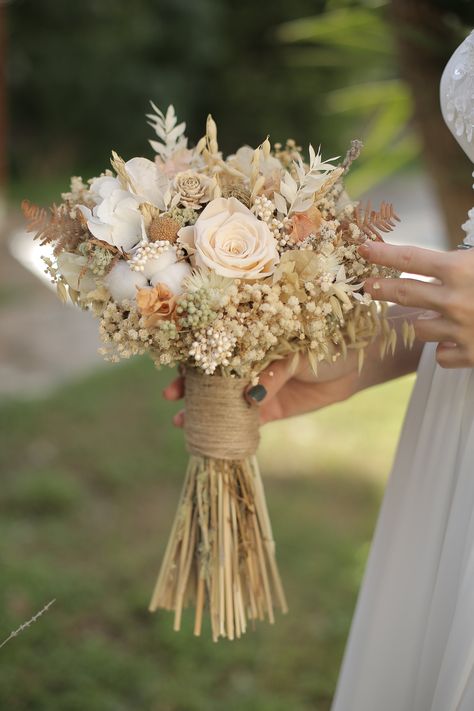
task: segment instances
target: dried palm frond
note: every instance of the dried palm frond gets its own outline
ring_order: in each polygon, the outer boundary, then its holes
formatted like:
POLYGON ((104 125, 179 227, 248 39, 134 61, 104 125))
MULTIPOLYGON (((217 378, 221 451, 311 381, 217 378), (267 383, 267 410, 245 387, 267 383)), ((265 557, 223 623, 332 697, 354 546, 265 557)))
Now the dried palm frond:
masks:
POLYGON ((380 232, 386 233, 392 231, 400 219, 395 212, 392 204, 382 202, 379 211, 371 210, 370 202, 363 211, 358 205, 354 211, 354 221, 362 232, 368 237, 375 238, 380 241, 384 241, 380 232))

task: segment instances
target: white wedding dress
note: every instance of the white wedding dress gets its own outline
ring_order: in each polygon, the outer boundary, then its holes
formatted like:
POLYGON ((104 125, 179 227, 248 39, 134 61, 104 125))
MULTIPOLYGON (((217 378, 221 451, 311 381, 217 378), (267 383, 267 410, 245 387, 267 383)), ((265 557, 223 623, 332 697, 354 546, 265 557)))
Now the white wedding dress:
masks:
MULTIPOLYGON (((331 711, 474 711, 474 369, 443 370, 435 363, 435 345, 430 344, 424 350, 397 454, 380 513, 331 711)), ((474 163, 474 36, 473 32, 456 51, 445 69, 441 83, 441 106, 446 122, 474 163)), ((468 234, 466 244, 474 245, 474 209, 464 227, 468 234)))

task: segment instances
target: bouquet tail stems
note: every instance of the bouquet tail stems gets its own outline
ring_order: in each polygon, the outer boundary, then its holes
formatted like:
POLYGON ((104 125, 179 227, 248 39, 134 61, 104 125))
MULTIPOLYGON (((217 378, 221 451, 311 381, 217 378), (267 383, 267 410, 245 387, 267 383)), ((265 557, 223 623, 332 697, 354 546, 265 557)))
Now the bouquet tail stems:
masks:
POLYGON ((275 558, 275 546, 262 483, 256 458, 252 456, 239 460, 216 459, 211 457, 193 455, 190 459, 180 501, 150 605, 150 611, 163 608, 174 612, 174 630, 180 630, 183 610, 190 602, 195 605, 194 634, 200 636, 202 629, 204 608, 208 606, 213 641, 221 637, 235 639, 245 633, 249 621, 268 619, 273 624, 275 606, 287 613, 287 605, 275 558))

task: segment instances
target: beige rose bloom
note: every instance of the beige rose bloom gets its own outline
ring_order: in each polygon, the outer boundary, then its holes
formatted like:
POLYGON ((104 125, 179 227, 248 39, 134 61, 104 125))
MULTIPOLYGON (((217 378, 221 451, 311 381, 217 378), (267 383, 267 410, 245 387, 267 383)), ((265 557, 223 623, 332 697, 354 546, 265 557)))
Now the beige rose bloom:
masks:
POLYGON ((178 242, 192 254, 195 266, 210 269, 218 274, 231 278, 252 279, 264 278, 272 274, 279 259, 276 241, 267 224, 256 218, 252 212, 235 198, 215 198, 205 208, 194 225, 182 228, 178 234, 178 242))
POLYGON ((187 208, 196 209, 200 209, 203 204, 209 202, 213 194, 216 185, 215 180, 204 175, 203 175, 190 170, 178 173, 175 177, 173 185, 176 192, 179 196, 179 204, 183 205, 187 208))

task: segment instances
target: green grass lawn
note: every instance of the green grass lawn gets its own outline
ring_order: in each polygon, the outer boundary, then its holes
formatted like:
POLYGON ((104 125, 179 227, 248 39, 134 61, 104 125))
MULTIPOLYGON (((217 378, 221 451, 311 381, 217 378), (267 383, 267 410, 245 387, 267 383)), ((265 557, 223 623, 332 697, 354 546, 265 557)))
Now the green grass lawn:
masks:
POLYGON ((147 607, 176 506, 186 461, 181 434, 168 424, 173 408, 159 398, 167 373, 157 373, 148 361, 139 359, 125 365, 103 370, 40 401, 15 401, 0 406, 0 452, 1 488, 0 545, 2 584, 0 588, 0 641, 54 597, 56 602, 46 614, 0 649, 0 708, 10 711, 222 711, 324 711, 328 710, 381 496, 411 384, 410 378, 369 392, 324 412, 265 428, 261 459, 281 570, 290 607, 288 616, 279 616, 274 627, 262 622, 239 641, 211 643, 207 627, 201 639, 192 636, 192 616, 187 613, 181 633, 173 633, 170 613, 148 614, 147 607))

